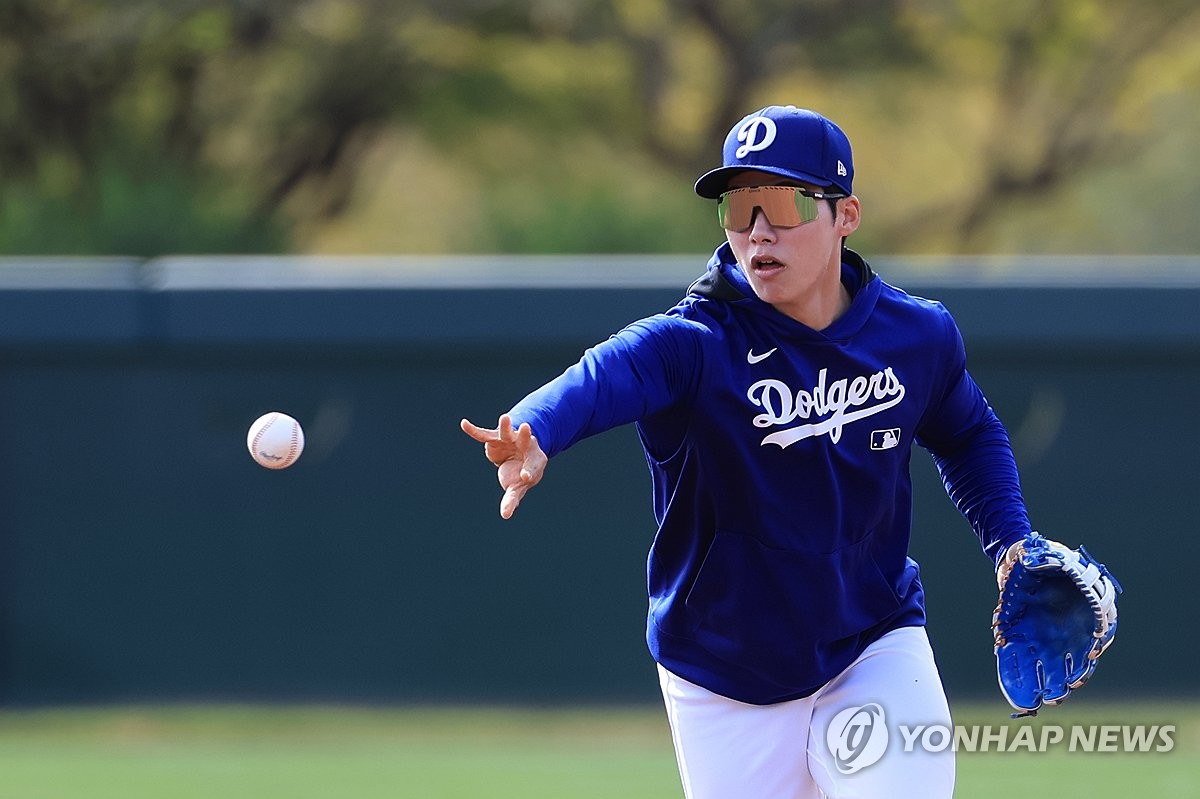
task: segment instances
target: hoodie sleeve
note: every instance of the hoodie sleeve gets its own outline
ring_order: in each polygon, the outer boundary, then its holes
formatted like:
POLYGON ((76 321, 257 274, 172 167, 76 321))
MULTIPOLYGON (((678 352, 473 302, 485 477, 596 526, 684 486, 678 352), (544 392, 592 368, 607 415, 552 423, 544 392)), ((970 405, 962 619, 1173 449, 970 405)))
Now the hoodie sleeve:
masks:
POLYGON ((934 401, 917 432, 917 442, 931 453, 948 495, 970 524, 986 553, 995 563, 1009 545, 1029 532, 1031 527, 1021 490, 1017 466, 1006 429, 967 370, 965 349, 960 332, 947 312, 943 311, 949 335, 951 351, 946 363, 944 390, 934 401))
POLYGON ((702 326, 674 316, 658 315, 632 324, 603 342, 587 350, 579 361, 553 380, 522 399, 509 411, 515 425, 528 422, 544 452, 552 457, 584 438, 664 410, 690 395, 694 390, 701 360, 702 326))

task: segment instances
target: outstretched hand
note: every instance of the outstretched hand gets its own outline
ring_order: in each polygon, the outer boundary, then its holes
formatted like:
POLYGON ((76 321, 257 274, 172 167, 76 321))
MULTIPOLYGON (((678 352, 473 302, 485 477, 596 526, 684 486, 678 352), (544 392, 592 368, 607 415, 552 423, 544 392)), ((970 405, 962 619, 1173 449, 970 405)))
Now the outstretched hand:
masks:
POLYGON ((497 467, 498 480, 504 492, 500 505, 501 518, 510 519, 527 491, 541 480, 548 458, 540 447, 527 422, 514 431, 509 414, 499 416, 498 427, 493 429, 479 427, 466 419, 461 420, 460 427, 470 437, 484 444, 485 457, 497 467))

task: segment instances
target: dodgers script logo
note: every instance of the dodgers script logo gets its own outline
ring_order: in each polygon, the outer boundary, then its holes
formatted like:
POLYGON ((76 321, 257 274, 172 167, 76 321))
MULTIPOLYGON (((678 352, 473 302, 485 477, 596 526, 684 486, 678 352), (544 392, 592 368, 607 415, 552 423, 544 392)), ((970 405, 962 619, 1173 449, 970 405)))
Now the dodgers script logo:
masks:
POLYGON ((775 122, 771 119, 763 116, 758 116, 746 121, 738 131, 737 140, 745 143, 738 147, 734 154, 737 159, 743 159, 751 152, 764 150, 776 139, 777 129, 775 122), (762 130, 761 139, 759 137, 762 130))
POLYGON ((821 417, 820 421, 796 425, 767 435, 760 444, 775 444, 783 449, 802 439, 828 434, 833 443, 839 443, 844 426, 894 407, 904 399, 905 388, 891 367, 870 375, 827 382, 827 369, 820 369, 817 384, 810 390, 794 390, 782 381, 771 379, 761 380, 751 385, 747 392, 748 400, 765 411, 754 417, 753 424, 760 428, 790 425, 799 420, 821 417))

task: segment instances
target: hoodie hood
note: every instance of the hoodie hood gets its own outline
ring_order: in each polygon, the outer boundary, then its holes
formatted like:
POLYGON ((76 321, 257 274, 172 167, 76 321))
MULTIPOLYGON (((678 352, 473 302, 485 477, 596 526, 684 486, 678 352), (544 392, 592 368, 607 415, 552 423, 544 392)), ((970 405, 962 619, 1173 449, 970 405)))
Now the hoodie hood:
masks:
MULTIPOLYGON (((689 287, 686 293, 712 300, 730 302, 746 299, 757 299, 745 276, 733 255, 730 245, 726 242, 716 249, 708 261, 706 273, 697 279, 689 287)), ((876 277, 874 271, 861 255, 849 248, 843 248, 842 264, 843 268, 842 280, 853 298, 876 277)))

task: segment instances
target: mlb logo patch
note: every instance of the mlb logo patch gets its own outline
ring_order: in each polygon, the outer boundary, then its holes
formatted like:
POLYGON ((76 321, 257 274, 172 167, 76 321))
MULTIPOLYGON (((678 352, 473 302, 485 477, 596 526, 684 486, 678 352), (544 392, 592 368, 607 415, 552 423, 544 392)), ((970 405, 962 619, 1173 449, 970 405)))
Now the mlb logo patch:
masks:
POLYGON ((876 451, 892 449, 899 445, 900 435, 900 428, 890 428, 892 429, 877 430, 871 431, 870 446, 871 450, 876 451))

